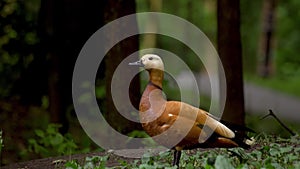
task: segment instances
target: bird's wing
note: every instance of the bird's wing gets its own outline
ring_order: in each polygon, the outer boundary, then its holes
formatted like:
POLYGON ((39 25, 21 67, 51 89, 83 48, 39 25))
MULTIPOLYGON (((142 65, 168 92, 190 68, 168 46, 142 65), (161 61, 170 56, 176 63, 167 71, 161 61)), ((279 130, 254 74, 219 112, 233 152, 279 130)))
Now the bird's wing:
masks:
MULTIPOLYGON (((197 121, 196 118, 192 119, 191 116, 183 116, 178 113, 170 113, 173 111, 178 111, 178 104, 173 104, 172 107, 167 106, 164 112, 157 121, 153 124, 147 124, 144 126, 150 135, 154 136, 160 134, 161 134, 167 137, 153 138, 158 142, 163 145, 170 147, 176 145, 176 149, 189 149, 199 147, 235 147, 239 145, 229 138, 223 137, 221 136, 216 138, 214 134, 213 140, 209 137, 215 133, 213 132, 222 133, 218 131, 220 126, 217 127, 217 130, 213 131, 211 122, 205 122, 208 124, 201 124, 201 122, 197 121), (155 128, 157 130, 152 130, 155 128), (206 140, 211 139, 208 141, 206 140)), ((190 109, 186 107, 184 110, 190 109)))
POLYGON ((214 119, 221 122, 223 124, 229 128, 236 131, 246 132, 257 133, 254 130, 243 125, 235 124, 235 123, 224 120, 221 119, 207 112, 206 112, 208 116, 209 116, 214 119))
POLYGON ((234 132, 227 127, 223 124, 213 118, 205 111, 182 102, 172 101, 166 102, 166 106, 164 114, 172 114, 180 117, 184 117, 193 121, 202 129, 208 129, 213 131, 221 136, 228 138, 234 138, 235 136, 234 132))

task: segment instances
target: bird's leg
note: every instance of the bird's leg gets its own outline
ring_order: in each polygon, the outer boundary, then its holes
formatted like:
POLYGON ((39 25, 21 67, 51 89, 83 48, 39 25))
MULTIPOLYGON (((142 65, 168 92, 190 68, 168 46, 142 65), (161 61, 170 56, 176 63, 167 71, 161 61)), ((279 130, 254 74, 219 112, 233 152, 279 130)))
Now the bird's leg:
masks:
POLYGON ((179 169, 179 163, 181 155, 181 151, 175 149, 174 154, 173 162, 173 166, 175 166, 176 165, 179 169))

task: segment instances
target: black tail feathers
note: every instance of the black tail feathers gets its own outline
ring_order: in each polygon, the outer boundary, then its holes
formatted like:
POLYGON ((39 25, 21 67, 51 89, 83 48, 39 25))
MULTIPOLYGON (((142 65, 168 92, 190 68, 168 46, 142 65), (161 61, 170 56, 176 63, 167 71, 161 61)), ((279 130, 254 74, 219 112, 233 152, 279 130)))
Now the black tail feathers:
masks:
POLYGON ((245 126, 236 124, 222 120, 221 119, 221 123, 222 123, 232 130, 235 134, 235 138, 231 139, 234 141, 241 147, 247 149, 251 147, 251 145, 253 145, 255 141, 254 138, 250 138, 247 134, 250 132, 251 133, 256 133, 255 131, 245 126))

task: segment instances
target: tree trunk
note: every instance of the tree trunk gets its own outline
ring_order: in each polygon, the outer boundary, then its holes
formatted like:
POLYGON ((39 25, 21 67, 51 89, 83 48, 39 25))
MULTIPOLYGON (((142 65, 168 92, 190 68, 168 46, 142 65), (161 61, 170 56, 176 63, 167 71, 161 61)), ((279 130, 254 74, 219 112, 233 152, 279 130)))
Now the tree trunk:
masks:
MULTIPOLYGON (((143 39, 141 43, 141 48, 153 48, 157 47, 157 35, 155 34, 144 34, 143 37, 143 39)), ((147 18, 147 22, 145 23, 145 27, 146 31, 149 27, 150 29, 151 30, 157 30, 157 32, 159 28, 158 27, 159 25, 158 20, 159 19, 154 16, 149 16, 149 18, 147 18)), ((161 12, 162 6, 162 0, 151 0, 149 1, 150 7, 150 11, 155 12, 161 12)))
MULTIPOLYGON (((106 98, 106 110, 105 115, 106 119, 111 126, 118 131, 125 134, 134 130, 138 130, 142 129, 141 124, 133 122, 123 117, 121 114, 126 113, 132 113, 129 106, 118 107, 118 110, 116 108, 112 96, 111 89, 112 91, 111 85, 112 79, 114 72, 118 66, 126 57, 135 52, 139 50, 138 36, 133 36, 122 41, 109 50, 108 54, 105 57, 105 66, 106 98)), ((118 0, 114 1, 109 1, 105 9, 105 16, 104 20, 107 23, 121 17, 126 15, 135 13, 135 8, 136 8, 134 0, 118 0)), ((129 80, 124 73, 124 76, 118 79, 118 87, 113 89, 117 93, 119 93, 118 100, 127 99, 128 92, 132 104, 137 110, 139 106, 140 96, 140 79, 137 75, 132 81, 128 91, 120 91, 121 87, 124 87, 126 83, 125 80, 129 80)), ((135 23, 130 25, 128 24, 118 25, 115 31, 124 30, 122 27, 130 27, 130 29, 137 30, 137 24, 135 19, 135 23)), ((112 35, 108 35, 107 39, 113 41, 114 35, 113 33, 112 35)), ((130 69, 134 69, 138 70, 138 68, 127 68, 130 69)), ((126 33, 125 31, 120 33, 126 33)), ((138 59, 137 55, 135 59, 138 59)))
POLYGON ((234 0, 230 1, 226 0, 218 0, 217 5, 218 32, 218 50, 224 69, 226 78, 227 88, 225 89, 227 93, 226 99, 225 106, 222 119, 226 121, 235 123, 240 125, 244 125, 245 116, 244 107, 243 81, 242 66, 242 51, 240 29, 240 6, 239 0, 234 0))
POLYGON ((45 0, 41 2, 39 25, 39 34, 41 38, 41 50, 43 55, 37 57, 46 57, 49 65, 47 72, 49 73, 42 76, 48 76, 48 83, 42 85, 48 86, 50 120, 54 123, 59 123, 63 125, 60 132, 65 133, 68 129, 68 124, 67 115, 68 111, 72 105, 72 79, 73 69, 77 57, 86 40, 103 24, 103 15, 102 17, 103 9, 103 2, 88 2, 81 0, 65 0, 61 1, 45 0))
POLYGON ((273 37, 274 29, 274 19, 276 4, 277 4, 276 0, 264 0, 263 7, 262 18, 262 22, 263 28, 260 41, 259 53, 260 59, 259 57, 258 70, 259 75, 266 78, 270 76, 272 66, 271 63, 271 54, 273 37))

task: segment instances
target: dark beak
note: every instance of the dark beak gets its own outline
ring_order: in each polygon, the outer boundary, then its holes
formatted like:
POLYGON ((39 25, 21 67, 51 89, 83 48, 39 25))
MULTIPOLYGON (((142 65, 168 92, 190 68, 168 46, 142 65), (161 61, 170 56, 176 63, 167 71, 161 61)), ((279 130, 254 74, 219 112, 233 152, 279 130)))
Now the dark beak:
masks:
POLYGON ((139 61, 130 63, 127 65, 133 66, 131 65, 135 66, 139 66, 143 67, 144 66, 142 62, 141 61, 140 59, 139 61))

